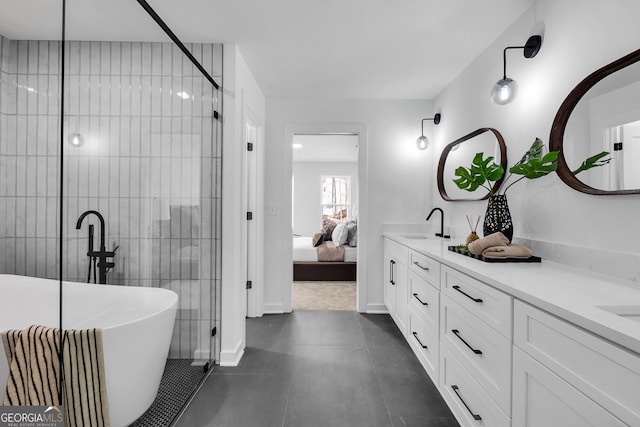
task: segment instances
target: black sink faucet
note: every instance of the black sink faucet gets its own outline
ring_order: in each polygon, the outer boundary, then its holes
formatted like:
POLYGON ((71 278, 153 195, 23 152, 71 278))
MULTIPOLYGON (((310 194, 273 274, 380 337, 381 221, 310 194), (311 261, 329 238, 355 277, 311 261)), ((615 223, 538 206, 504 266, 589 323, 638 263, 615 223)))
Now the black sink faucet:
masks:
POLYGON ((441 215, 440 229, 440 233, 435 233, 435 236, 440 237, 442 237, 446 239, 450 238, 450 235, 444 235, 444 214, 442 209, 438 207, 434 207, 428 215, 426 219, 427 222, 431 217, 435 211, 439 211, 441 215))
MULTIPOLYGON (((85 217, 91 214, 95 215, 98 219, 100 223, 100 234, 99 251, 93 251, 92 240, 93 239, 91 225, 90 228, 90 237, 89 250, 86 255, 95 262, 96 257, 99 259, 97 266, 99 270, 99 284, 106 284, 106 276, 108 269, 113 268, 116 264, 112 262, 107 262, 107 257, 115 257, 115 251, 106 251, 105 242, 105 222, 103 216, 98 211, 92 210, 88 210, 81 214, 76 223, 76 229, 80 229, 83 221, 85 217)), ((95 279, 95 265, 94 267, 94 281, 95 279)))

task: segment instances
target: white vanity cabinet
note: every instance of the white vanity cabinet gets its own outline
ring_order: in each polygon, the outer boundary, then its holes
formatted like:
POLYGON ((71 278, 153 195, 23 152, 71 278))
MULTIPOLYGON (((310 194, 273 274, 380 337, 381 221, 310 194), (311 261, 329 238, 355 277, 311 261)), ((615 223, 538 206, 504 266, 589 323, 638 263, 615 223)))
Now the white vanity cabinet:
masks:
POLYGON ((440 378, 439 389, 441 394, 454 414, 461 426, 486 427, 510 427, 511 421, 473 376, 449 350, 447 346, 443 345, 440 352, 440 378))
POLYGON ((595 335, 523 302, 516 301, 514 308, 513 425, 518 427, 555 426, 640 426, 640 356, 610 343, 595 335))
POLYGON ((640 354, 615 342, 618 335, 635 336, 633 331, 613 329, 614 333, 604 334, 598 328, 606 319, 598 304, 605 293, 618 292, 625 295, 614 300, 621 304, 640 304, 640 295, 621 288, 601 288, 611 285, 606 281, 584 284, 590 277, 552 265, 548 267, 489 266, 479 261, 478 267, 462 258, 460 262, 442 251, 443 247, 432 242, 422 244, 385 238, 385 276, 384 299, 391 315, 462 427, 599 427, 640 426, 640 354), (556 289, 545 284, 544 279, 555 287, 558 271, 563 277, 556 283, 567 288, 556 289), (575 292, 584 290, 592 294, 574 296, 575 292), (586 313, 594 313, 585 322, 586 313), (582 304, 578 310, 573 304, 582 304))
POLYGON ((406 336, 408 319, 407 275, 408 248, 390 239, 385 239, 384 248, 384 302, 391 316, 394 320, 403 334, 406 336))
POLYGON ((443 371, 440 377, 440 388, 451 409, 455 412, 459 420, 464 419, 471 425, 477 425, 478 417, 487 420, 484 425, 509 425, 511 416, 511 365, 512 343, 511 336, 512 326, 511 319, 513 299, 510 295, 506 294, 449 267, 443 265, 441 285, 441 316, 440 320, 441 364, 443 371))
POLYGON ((407 340, 423 366, 434 382, 438 384, 439 334, 440 291, 439 293, 440 263, 413 250, 409 250, 409 262, 407 280, 409 315, 407 334, 407 340))

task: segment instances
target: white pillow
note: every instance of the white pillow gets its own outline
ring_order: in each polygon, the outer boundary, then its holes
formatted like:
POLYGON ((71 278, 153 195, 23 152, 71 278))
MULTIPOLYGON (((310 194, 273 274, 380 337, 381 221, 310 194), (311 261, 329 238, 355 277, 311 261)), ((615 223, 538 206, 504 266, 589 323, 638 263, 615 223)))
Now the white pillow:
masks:
POLYGON ((332 234, 332 240, 335 246, 338 246, 347 244, 348 238, 348 229, 345 222, 340 222, 335 228, 332 234))
POLYGON ((348 231, 348 235, 347 244, 352 247, 357 247, 357 223, 353 221, 348 221, 346 227, 348 231))

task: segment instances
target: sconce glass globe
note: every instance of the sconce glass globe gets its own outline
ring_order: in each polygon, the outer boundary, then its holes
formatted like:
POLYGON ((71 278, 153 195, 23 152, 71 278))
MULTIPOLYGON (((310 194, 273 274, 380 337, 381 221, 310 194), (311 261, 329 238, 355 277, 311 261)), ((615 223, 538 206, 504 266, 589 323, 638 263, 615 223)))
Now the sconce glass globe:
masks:
POLYGON ((504 105, 510 102, 514 99, 517 94, 518 87, 517 82, 510 78, 505 78, 498 81, 494 86, 490 94, 491 100, 495 103, 499 105, 504 105))
POLYGON ((425 150, 428 146, 429 142, 428 138, 426 136, 422 135, 416 141, 417 148, 421 150, 425 150))

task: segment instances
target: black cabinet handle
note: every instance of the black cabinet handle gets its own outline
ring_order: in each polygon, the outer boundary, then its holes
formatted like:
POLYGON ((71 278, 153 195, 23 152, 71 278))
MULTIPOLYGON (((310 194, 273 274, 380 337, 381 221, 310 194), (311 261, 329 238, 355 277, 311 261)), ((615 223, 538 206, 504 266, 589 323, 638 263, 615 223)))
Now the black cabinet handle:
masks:
POLYGON ((394 276, 394 268, 395 262, 394 260, 390 260, 390 283, 393 285, 395 285, 394 276))
POLYGON ((422 343, 418 337, 418 336, 417 332, 412 332, 412 334, 417 341, 422 347, 423 349, 427 349, 428 347, 422 343))
POLYGON ((419 297, 417 293, 413 293, 413 295, 422 305, 427 306, 428 304, 427 302, 423 302, 419 297))
POLYGON ((459 399, 463 404, 470 414, 473 416, 474 420, 478 421, 482 419, 480 415, 478 414, 474 414, 466 403, 462 398, 458 392, 459 388, 457 385, 451 385, 451 389, 452 388, 459 399))
POLYGON ((477 349, 475 349, 468 344, 461 336, 458 329, 452 329, 451 331, 470 349, 476 354, 482 354, 482 351, 477 349))
POLYGON ((456 285, 455 285, 451 287, 467 297, 477 303, 479 303, 483 302, 483 300, 479 298, 475 298, 466 293, 460 289, 460 286, 456 285))
POLYGON ((413 264, 419 267, 425 271, 429 271, 430 270, 429 267, 423 267, 418 261, 414 261, 413 264))

